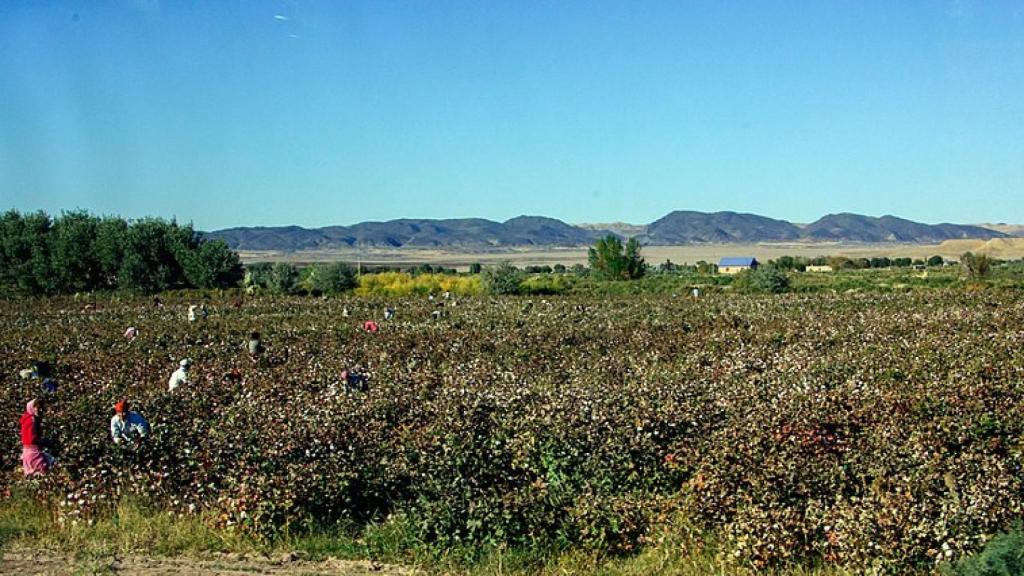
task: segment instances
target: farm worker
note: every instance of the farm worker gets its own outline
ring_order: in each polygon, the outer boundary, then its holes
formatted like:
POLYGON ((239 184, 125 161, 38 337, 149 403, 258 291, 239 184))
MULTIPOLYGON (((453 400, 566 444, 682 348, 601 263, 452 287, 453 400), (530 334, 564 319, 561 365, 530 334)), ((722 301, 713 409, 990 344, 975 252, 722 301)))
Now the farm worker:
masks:
POLYGON ((247 345, 248 352, 252 360, 255 362, 262 353, 264 349, 259 332, 254 331, 250 335, 247 345))
POLYGON ((169 386, 169 391, 172 391, 182 384, 186 384, 190 382, 188 372, 191 365, 191 360, 187 358, 180 360, 178 369, 174 372, 170 378, 168 386, 169 386))
POLYGON ((43 438, 41 432, 41 422, 45 407, 41 400, 35 399, 27 403, 25 412, 20 418, 21 437, 23 448, 22 458, 23 472, 26 477, 38 474, 45 474, 53 464, 53 457, 43 451, 43 446, 48 445, 49 441, 43 438))
POLYGON ((197 312, 198 306, 193 304, 189 306, 188 311, 188 322, 195 322, 197 319, 197 312))
POLYGON ((368 320, 363 323, 363 327, 364 331, 373 333, 377 332, 379 328, 376 322, 368 320))
POLYGON ((362 374, 357 366, 351 369, 345 369, 340 373, 344 391, 347 393, 355 391, 362 392, 366 392, 368 388, 366 376, 362 374))
POLYGON ((115 444, 119 444, 125 440, 146 438, 150 431, 150 426, 148 422, 142 415, 135 411, 130 411, 128 401, 123 399, 115 403, 115 413, 110 422, 110 430, 112 439, 115 444))
POLYGON ((392 320, 395 314, 395 310, 391 307, 387 307, 385 311, 384 318, 386 320, 392 320))
POLYGON ((43 379, 51 376, 52 372, 51 367, 49 363, 45 361, 34 361, 32 369, 32 377, 39 378, 43 379))
POLYGON ((134 340, 138 335, 138 331, 136 327, 130 326, 124 331, 124 338, 130 340, 134 340))
POLYGON ((700 290, 698 287, 694 287, 691 293, 693 298, 699 298, 700 294, 700 290))
POLYGON ((238 383, 242 382, 243 377, 241 372, 238 368, 234 368, 229 372, 225 373, 222 378, 222 382, 234 383, 238 383))

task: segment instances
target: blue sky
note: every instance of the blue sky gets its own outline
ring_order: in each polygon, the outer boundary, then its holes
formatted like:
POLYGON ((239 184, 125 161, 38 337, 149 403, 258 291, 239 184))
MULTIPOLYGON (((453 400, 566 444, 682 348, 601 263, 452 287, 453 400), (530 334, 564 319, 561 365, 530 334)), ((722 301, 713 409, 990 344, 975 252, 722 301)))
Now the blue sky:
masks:
POLYGON ((408 217, 481 217, 502 220, 522 214, 546 215, 572 222, 649 222, 674 209, 746 211, 803 223, 831 212, 890 213, 926 222, 1024 222, 1024 2, 848 2, 672 1, 513 2, 236 0, 199 3, 151 0, 39 2, 0 1, 0 209, 84 209, 101 214, 173 216, 206 230, 241 225, 325 225, 408 217))

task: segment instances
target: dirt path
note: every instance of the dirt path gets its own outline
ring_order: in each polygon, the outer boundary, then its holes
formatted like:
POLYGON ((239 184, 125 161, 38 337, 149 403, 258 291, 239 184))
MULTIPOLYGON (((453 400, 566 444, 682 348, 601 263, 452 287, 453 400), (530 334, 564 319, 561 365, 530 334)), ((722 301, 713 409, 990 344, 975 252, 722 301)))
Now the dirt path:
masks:
POLYGON ((216 576, 262 575, 277 576, 325 576, 330 575, 353 576, 407 576, 424 573, 412 568, 361 561, 332 559, 321 561, 309 561, 287 554, 272 558, 264 556, 249 557, 244 555, 230 554, 200 558, 179 557, 167 558, 140 556, 111 556, 88 559, 77 559, 49 552, 4 553, 0 562, 0 574, 11 574, 41 576, 56 575, 127 574, 145 576, 181 576, 185 575, 216 576))

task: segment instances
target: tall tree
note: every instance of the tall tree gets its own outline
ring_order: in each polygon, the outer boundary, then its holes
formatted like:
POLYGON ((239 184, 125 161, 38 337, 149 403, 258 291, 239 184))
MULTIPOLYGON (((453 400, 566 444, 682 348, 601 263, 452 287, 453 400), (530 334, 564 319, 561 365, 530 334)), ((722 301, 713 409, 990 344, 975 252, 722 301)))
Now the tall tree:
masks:
POLYGON ((101 271, 95 248, 99 220, 83 211, 66 212, 54 221, 52 229, 49 235, 52 276, 56 291, 69 292, 89 291, 101 287, 101 271))
POLYGON ((268 287, 271 291, 282 294, 289 294, 296 291, 298 282, 299 274, 297 269, 294 265, 282 262, 274 265, 270 272, 268 287))
POLYGON ((244 275, 243 268, 238 254, 232 251, 223 240, 215 240, 213 241, 201 241, 197 249, 187 251, 183 264, 185 276, 191 285, 200 288, 225 288, 237 285, 244 275))
POLYGON ((94 244, 95 255, 99 267, 100 279, 99 284, 101 288, 113 289, 119 287, 118 278, 124 256, 124 251, 127 240, 129 225, 124 219, 113 217, 104 217, 99 222, 96 229, 96 238, 94 244))
POLYGON ((624 247, 621 241, 617 236, 610 234, 600 239, 588 250, 588 263, 594 274, 599 278, 609 280, 626 280, 635 279, 643 276, 645 269, 645 263, 640 254, 641 246, 635 238, 631 238, 624 247))

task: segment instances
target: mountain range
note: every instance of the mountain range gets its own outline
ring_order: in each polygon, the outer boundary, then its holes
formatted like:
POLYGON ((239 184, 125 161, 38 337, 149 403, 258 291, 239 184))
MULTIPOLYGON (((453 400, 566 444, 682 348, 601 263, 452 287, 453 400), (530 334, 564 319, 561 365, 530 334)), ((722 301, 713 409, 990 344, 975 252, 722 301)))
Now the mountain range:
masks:
POLYGON ((203 233, 206 238, 222 239, 234 250, 265 250, 286 251, 355 248, 453 248, 478 249, 525 246, 571 247, 588 245, 610 233, 625 237, 637 237, 644 245, 679 245, 709 243, 801 242, 912 243, 933 243, 955 239, 987 239, 1008 237, 1012 235, 989 227, 943 223, 932 225, 915 222, 889 215, 876 217, 845 213, 827 215, 812 223, 801 225, 757 215, 727 211, 711 213, 691 211, 675 211, 645 226, 621 223, 571 225, 556 219, 537 216, 521 216, 502 222, 476 218, 464 219, 400 219, 383 222, 364 222, 349 226, 331 226, 309 229, 296 226, 268 227, 238 227, 203 233))

